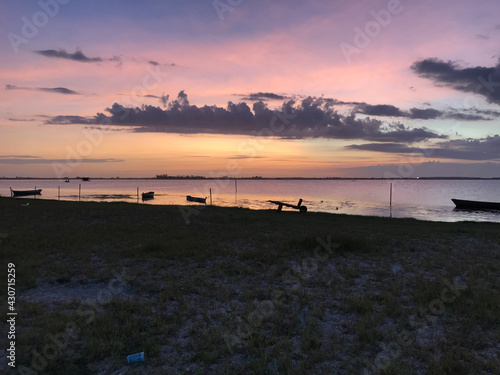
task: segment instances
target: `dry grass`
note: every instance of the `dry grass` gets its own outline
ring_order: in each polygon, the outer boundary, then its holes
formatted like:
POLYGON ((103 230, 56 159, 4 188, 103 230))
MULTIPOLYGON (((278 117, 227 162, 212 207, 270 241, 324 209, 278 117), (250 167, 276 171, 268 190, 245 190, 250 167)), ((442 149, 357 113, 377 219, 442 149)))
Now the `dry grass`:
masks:
MULTIPOLYGON (((17 366, 43 366, 41 373, 104 374, 186 374, 359 374, 365 369, 370 373, 393 374, 499 374, 500 330, 500 224, 480 223, 441 223, 412 220, 309 213, 258 211, 233 208, 205 207, 186 224, 179 207, 138 205, 122 203, 85 203, 38 200, 24 208, 20 199, 0 198, 0 213, 3 218, 1 251, 3 263, 16 263, 18 320, 17 366), (144 351, 147 361, 134 367, 126 364, 126 355, 144 351)), ((5 280, 0 280, 0 287, 5 290, 5 280)))

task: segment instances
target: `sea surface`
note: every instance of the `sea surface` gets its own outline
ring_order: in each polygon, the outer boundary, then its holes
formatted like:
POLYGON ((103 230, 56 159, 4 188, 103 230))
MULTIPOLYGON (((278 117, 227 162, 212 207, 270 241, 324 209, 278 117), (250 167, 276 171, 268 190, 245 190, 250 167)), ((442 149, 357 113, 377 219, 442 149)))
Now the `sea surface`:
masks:
POLYGON ((77 201, 122 201, 139 204, 170 205, 199 205, 199 203, 186 202, 186 196, 207 197, 207 204, 210 204, 210 189, 212 196, 212 204, 217 206, 242 207, 253 209, 276 209, 274 205, 267 200, 278 200, 296 205, 300 197, 310 212, 322 212, 402 218, 407 217, 425 220, 453 222, 460 221, 477 221, 500 222, 500 211, 479 211, 455 210, 451 198, 486 201, 500 202, 500 180, 237 180, 225 179, 221 180, 121 179, 92 179, 87 182, 81 180, 73 179, 66 183, 62 180, 32 180, 14 179, 12 180, 0 180, 0 196, 10 196, 10 187, 16 190, 42 188, 42 194, 35 199, 55 199, 77 201), (140 197, 142 192, 155 191, 155 199, 142 202, 140 197), (392 209, 390 200, 392 183, 392 209))

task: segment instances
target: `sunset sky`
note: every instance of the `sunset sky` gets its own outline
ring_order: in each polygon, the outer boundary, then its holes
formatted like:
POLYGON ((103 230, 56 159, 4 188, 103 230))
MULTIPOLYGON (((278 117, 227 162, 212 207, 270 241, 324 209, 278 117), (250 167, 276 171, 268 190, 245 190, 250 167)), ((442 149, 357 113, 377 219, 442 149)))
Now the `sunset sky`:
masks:
POLYGON ((152 177, 157 174, 218 176, 391 177, 444 176, 500 177, 500 2, 496 0, 359 0, 188 0, 120 1, 116 0, 45 0, 1 2, 0 115, 0 176, 75 177, 152 177))

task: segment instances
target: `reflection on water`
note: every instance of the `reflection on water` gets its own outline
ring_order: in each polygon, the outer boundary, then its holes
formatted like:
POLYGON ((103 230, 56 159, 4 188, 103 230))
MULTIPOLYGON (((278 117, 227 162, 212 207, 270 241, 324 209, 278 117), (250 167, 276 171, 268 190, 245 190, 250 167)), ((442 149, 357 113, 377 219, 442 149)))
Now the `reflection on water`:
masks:
MULTIPOLYGON (((500 201, 500 180, 304 180, 239 180, 237 195, 235 191, 234 180, 167 180, 145 179, 130 180, 122 179, 99 180, 93 179, 89 182, 71 180, 68 184, 58 180, 19 180, 0 180, 0 196, 10 196, 9 187, 19 190, 29 190, 35 188, 42 188, 42 195, 37 199, 56 199, 78 201, 122 201, 132 203, 162 205, 199 205, 199 203, 186 201, 186 195, 206 197, 209 203, 211 193, 213 205, 257 209, 276 209, 276 205, 269 203, 268 200, 277 200, 296 205, 300 197, 304 204, 310 212, 321 212, 392 217, 408 217, 425 220, 446 221, 487 221, 500 222, 500 211, 481 211, 455 210, 451 198, 488 201, 500 201), (142 201, 142 192, 155 191, 155 199, 142 201), (391 182, 393 185, 392 210, 389 206, 391 182)), ((295 210, 288 208, 282 210, 295 210)))
POLYGON ((466 220, 477 221, 500 221, 500 210, 477 210, 461 209, 453 208, 453 214, 457 216, 462 217, 466 220), (489 218, 494 218, 497 217, 497 220, 492 220, 489 218))
POLYGON ((93 194, 87 196, 90 197, 88 198, 99 200, 113 200, 117 199, 124 200, 129 200, 134 198, 130 195, 124 194, 97 194, 91 195, 93 194))

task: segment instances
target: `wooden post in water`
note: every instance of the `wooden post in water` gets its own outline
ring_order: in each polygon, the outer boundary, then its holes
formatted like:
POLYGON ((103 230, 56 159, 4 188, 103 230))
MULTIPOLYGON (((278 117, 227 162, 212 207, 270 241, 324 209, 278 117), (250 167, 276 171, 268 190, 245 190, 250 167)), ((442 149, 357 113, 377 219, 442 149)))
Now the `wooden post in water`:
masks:
POLYGON ((235 179, 235 205, 237 205, 237 179, 235 179))
POLYGON ((80 201, 81 193, 81 184, 79 184, 79 188, 78 201, 80 201))
MULTIPOLYGON (((36 192, 34 195, 34 199, 36 199, 36 192)), ((35 185, 35 192, 37 188, 35 185)))
POLYGON ((58 186, 58 200, 60 200, 60 186, 58 186))
POLYGON ((137 203, 139 203, 139 187, 137 187, 137 203))
POLYGON ((391 218, 392 216, 392 182, 390 185, 390 208, 391 218))
POLYGON ((210 205, 212 205, 212 190, 210 187, 210 205))

